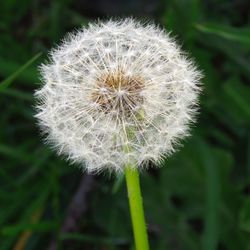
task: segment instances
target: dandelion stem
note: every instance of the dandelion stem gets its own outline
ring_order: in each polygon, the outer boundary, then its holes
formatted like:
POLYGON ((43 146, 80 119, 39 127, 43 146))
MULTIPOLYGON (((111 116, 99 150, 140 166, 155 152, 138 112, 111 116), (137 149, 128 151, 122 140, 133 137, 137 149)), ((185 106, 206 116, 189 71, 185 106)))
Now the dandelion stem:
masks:
POLYGON ((125 173, 127 186, 128 196, 130 207, 131 218, 133 226, 134 238, 135 240, 136 250, 149 250, 149 245, 146 227, 143 206, 143 201, 142 199, 139 178, 139 174, 137 169, 132 169, 130 164, 127 164, 126 168, 125 169, 125 173))

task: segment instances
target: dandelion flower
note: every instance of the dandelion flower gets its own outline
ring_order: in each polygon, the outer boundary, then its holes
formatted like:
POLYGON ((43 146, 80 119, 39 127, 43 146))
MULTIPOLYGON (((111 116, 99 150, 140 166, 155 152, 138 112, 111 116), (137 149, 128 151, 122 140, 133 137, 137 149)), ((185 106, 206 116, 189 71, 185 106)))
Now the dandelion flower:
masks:
POLYGON ((59 154, 64 154, 73 162, 77 162, 85 166, 88 172, 97 172, 106 169, 123 172, 125 164, 129 161, 134 163, 134 168, 140 168, 150 161, 158 162, 165 155, 171 154, 174 150, 178 141, 188 135, 189 125, 193 120, 197 110, 197 101, 200 90, 200 81, 201 75, 194 64, 167 33, 153 24, 145 24, 128 18, 123 20, 102 22, 91 24, 74 33, 70 34, 56 49, 52 50, 49 62, 40 67, 43 84, 42 88, 36 91, 37 105, 38 112, 36 116, 48 142, 57 148, 59 154))

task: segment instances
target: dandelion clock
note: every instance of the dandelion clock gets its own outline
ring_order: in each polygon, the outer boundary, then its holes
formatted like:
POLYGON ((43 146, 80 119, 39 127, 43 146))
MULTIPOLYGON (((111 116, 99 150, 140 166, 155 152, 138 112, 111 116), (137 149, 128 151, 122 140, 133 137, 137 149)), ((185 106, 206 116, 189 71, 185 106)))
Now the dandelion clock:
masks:
POLYGON ((117 173, 124 173, 126 177, 136 249, 141 250, 149 249, 146 230, 139 184, 138 170, 146 167, 149 160, 158 163, 164 156, 172 154, 179 140, 188 135, 189 125, 194 119, 197 109, 197 103, 200 90, 200 81, 201 75, 194 64, 165 31, 152 24, 144 24, 130 18, 116 21, 98 22, 69 35, 60 45, 51 51, 49 62, 40 67, 43 85, 35 94, 37 101, 37 112, 36 116, 47 141, 56 148, 58 153, 65 155, 71 162, 75 162, 83 166, 86 171, 96 173, 106 171, 113 171, 117 173))

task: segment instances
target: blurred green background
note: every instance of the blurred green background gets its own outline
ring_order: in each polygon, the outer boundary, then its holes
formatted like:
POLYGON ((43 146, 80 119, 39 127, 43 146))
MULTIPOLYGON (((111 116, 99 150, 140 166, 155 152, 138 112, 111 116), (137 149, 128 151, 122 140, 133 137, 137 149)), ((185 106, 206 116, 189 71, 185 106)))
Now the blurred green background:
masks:
POLYGON ((122 1, 108 0, 82 1, 64 0, 60 1, 36 0, 2 0, 0 6, 0 159, 0 250, 45 250, 62 250, 99 249, 104 250, 133 249, 133 238, 125 186, 123 179, 108 175, 90 176, 84 174, 76 167, 71 166, 43 143, 34 117, 34 103, 33 92, 39 85, 38 65, 47 58, 48 50, 60 41, 66 33, 87 24, 89 21, 116 16, 131 16, 152 20, 171 31, 184 49, 190 53, 204 73, 204 90, 201 100, 201 109, 197 124, 192 129, 192 136, 185 141, 179 151, 165 161, 162 168, 152 168, 141 176, 143 195, 151 245, 152 250, 250 250, 250 84, 250 2, 246 0, 220 0, 192 1, 178 0, 167 1, 159 0, 134 0, 122 1))

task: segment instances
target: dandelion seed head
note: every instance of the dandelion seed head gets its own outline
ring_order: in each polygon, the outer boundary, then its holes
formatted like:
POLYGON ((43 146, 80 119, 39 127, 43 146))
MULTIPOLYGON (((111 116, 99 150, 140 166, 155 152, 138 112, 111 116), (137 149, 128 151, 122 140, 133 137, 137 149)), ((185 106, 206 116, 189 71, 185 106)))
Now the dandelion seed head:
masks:
POLYGON ((144 24, 130 18, 115 21, 99 22, 88 26, 69 36, 56 49, 52 50, 49 62, 40 67, 43 85, 36 93, 38 111, 36 116, 48 142, 57 148, 59 154, 67 155, 69 160, 83 164, 88 172, 97 172, 106 169, 122 172, 128 161, 134 162, 134 166, 139 168, 149 161, 159 162, 164 155, 169 155, 173 153, 179 141, 188 135, 189 127, 197 112, 197 104, 200 91, 200 84, 201 74, 197 69, 192 60, 187 57, 169 34, 152 24, 144 24))

